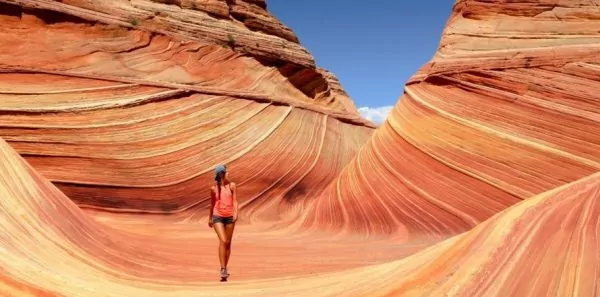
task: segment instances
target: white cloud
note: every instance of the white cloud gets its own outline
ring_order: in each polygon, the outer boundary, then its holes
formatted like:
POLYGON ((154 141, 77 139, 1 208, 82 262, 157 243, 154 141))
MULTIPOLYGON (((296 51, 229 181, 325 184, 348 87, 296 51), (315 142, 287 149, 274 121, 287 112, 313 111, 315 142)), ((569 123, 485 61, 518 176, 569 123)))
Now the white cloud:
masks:
POLYGON ((395 106, 384 106, 380 107, 362 107, 358 108, 359 113, 360 111, 361 116, 380 125, 381 124, 385 121, 389 113, 394 107, 395 106))

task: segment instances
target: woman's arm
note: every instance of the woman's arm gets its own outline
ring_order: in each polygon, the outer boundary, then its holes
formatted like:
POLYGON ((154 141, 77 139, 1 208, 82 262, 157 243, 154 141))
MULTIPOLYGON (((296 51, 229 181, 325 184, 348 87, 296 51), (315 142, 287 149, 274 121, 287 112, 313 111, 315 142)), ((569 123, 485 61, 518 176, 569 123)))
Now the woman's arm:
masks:
POLYGON ((232 195, 234 211, 234 221, 236 221, 238 216, 238 209, 237 192, 236 184, 231 182, 232 189, 232 195))
POLYGON ((212 227, 212 223, 213 211, 215 203, 216 197, 214 189, 215 188, 211 186, 210 189, 211 202, 211 206, 209 211, 209 215, 208 219, 209 221, 208 223, 209 227, 212 227))

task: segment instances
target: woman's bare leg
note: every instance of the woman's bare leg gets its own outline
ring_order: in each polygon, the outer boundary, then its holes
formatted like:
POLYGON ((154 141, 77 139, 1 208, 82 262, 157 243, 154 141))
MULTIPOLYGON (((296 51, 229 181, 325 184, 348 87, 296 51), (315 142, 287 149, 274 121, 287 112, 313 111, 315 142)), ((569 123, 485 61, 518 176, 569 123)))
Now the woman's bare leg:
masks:
POLYGON ((235 221, 234 223, 226 225, 224 228, 225 230, 227 246, 227 250, 225 260, 225 267, 227 267, 227 263, 228 264, 231 252, 231 244, 234 230, 235 226, 235 221))
POLYGON ((221 269, 226 268, 227 258, 227 252, 229 244, 223 223, 216 223, 213 225, 215 232, 216 232, 219 239, 219 258, 221 266, 221 269))

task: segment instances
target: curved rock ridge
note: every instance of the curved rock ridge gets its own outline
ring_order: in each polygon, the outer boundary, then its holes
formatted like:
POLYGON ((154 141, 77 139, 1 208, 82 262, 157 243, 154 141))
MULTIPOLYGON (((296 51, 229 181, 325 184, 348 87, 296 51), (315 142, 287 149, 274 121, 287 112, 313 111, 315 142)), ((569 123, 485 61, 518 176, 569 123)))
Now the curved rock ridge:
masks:
POLYGON ((334 183, 308 207, 303 225, 321 230, 325 226, 338 231, 352 230, 368 234, 397 234, 406 238, 440 238, 468 230, 507 207, 526 198, 600 171, 600 98, 600 32, 600 8, 588 1, 457 1, 435 57, 410 80, 403 95, 384 123, 334 183), (343 215, 336 214, 335 210, 341 210, 343 215))
POLYGON ((533 197, 512 206, 482 223, 470 231, 440 243, 432 247, 383 268, 375 267, 372 271, 379 271, 372 278, 390 273, 397 279, 380 293, 372 296, 442 296, 451 294, 458 296, 597 296, 600 283, 600 240, 598 236, 600 229, 600 172, 590 176, 533 197))
POLYGON ((0 295, 19 296, 29 294, 37 296, 164 296, 166 290, 175 297, 214 293, 220 296, 260 292, 260 288, 272 288, 268 296, 279 296, 314 289, 306 288, 287 288, 281 284, 315 274, 328 273, 387 261, 391 258, 402 257, 424 248, 426 244, 407 246, 399 245, 389 240, 371 241, 367 242, 350 238, 333 241, 325 234, 299 235, 291 228, 265 230, 259 225, 238 225, 235 239, 236 255, 232 259, 230 289, 215 286, 215 268, 219 266, 214 253, 217 242, 213 230, 205 225, 206 210, 200 209, 172 216, 127 214, 83 210, 38 172, 1 138, 0 141, 0 206, 1 212, 0 229, 7 231, 0 234, 0 266, 2 270, 0 281, 0 295), (369 252, 362 252, 374 243, 379 247, 369 252), (195 216, 203 218, 199 225, 195 216), (263 287, 265 281, 271 285, 263 287))
POLYGON ((368 265, 366 259, 374 254, 387 254, 395 259, 400 246, 393 246, 392 241, 335 240, 313 234, 306 238, 283 229, 276 232, 253 233, 251 229, 245 229, 236 237, 238 257, 232 270, 233 275, 241 275, 242 280, 232 280, 228 285, 216 284, 205 277, 210 274, 213 246, 207 243, 214 235, 209 228, 202 229, 195 223, 169 224, 164 217, 151 219, 155 228, 148 228, 149 221, 138 215, 128 219, 114 214, 90 215, 79 208, 0 139, 0 206, 4 211, 0 226, 5 232, 0 233, 1 250, 0 265, 4 270, 0 279, 0 294, 12 296, 164 296, 166 290, 170 296, 188 296, 200 294, 215 296, 421 296, 437 296, 451 293, 460 296, 596 296, 600 278, 600 172, 520 202, 494 216, 470 231, 437 244, 400 260, 368 265), (350 256, 356 249, 365 249, 359 256, 350 256), (364 260, 358 268, 355 260, 364 260), (269 277, 274 273, 287 277, 269 277), (277 252, 269 252, 276 244, 277 252))
POLYGON ((167 83, 201 88, 205 91, 228 93, 266 100, 298 101, 340 113, 364 123, 349 97, 337 95, 340 83, 315 67, 313 57, 301 46, 293 33, 267 12, 263 1, 205 1, 164 1, 172 4, 157 3, 147 0, 125 1, 101 1, 1 0, 0 5, 0 17, 4 31, 0 35, 0 41, 5 41, 2 52, 5 59, 0 60, 0 71, 53 71, 65 75, 83 75, 100 79, 126 80, 151 84, 167 83), (225 5, 229 10, 227 15, 216 14, 211 8, 225 5), (25 34, 30 38, 17 38, 25 34))
MULTIPOLYGON (((256 57, 242 55, 207 38, 192 38, 139 25, 134 30, 103 24, 104 19, 138 11, 143 6, 159 5, 158 11, 177 10, 180 18, 189 13, 176 6, 145 1, 131 2, 100 1, 92 3, 81 1, 4 1, 23 5, 2 4, 0 41, 3 49, 0 53, 0 134, 41 173, 81 206, 119 211, 156 212, 175 212, 197 207, 206 207, 208 196, 207 186, 212 179, 212 169, 218 163, 228 163, 240 186, 242 202, 255 205, 270 193, 282 203, 282 211, 290 206, 283 198, 292 195, 301 200, 306 191, 296 187, 297 180, 308 176, 316 168, 328 178, 311 187, 311 193, 322 191, 374 131, 374 124, 361 118, 336 78, 327 71, 298 66, 287 61, 278 69, 267 66, 256 57)), ((206 21, 201 18, 182 23, 198 30, 192 24, 222 26, 210 30, 229 30, 232 20, 206 21)), ((250 35, 258 34, 269 40, 275 37, 246 29, 235 29, 250 35)), ((176 16, 162 16, 170 21, 176 20, 176 16)), ((207 19, 212 16, 197 12, 207 19)), ((256 1, 251 5, 265 6, 256 1)))
POLYGON ((307 194, 297 187, 298 180, 310 175, 316 170, 328 177, 311 186, 311 190, 322 191, 372 134, 374 129, 345 122, 328 113, 267 102, 260 102, 225 96, 200 94, 178 89, 50 74, 30 73, 0 73, 0 134, 43 175, 52 181, 66 194, 82 206, 125 211, 170 212, 205 206, 209 198, 208 186, 213 179, 213 167, 220 163, 228 164, 232 175, 240 186, 241 203, 249 203, 272 194, 280 201, 292 192, 302 200, 307 194))
POLYGON ((235 20, 235 23, 241 22, 244 26, 252 31, 265 33, 283 38, 294 43, 299 43, 298 37, 292 31, 273 16, 267 10, 267 3, 263 0, 176 0, 151 0, 154 2, 169 4, 174 4, 182 8, 196 10, 205 12, 214 17, 230 20, 231 19, 235 20))
MULTIPOLYGON (((587 68, 586 64, 597 64, 599 58, 597 53, 600 46, 600 35, 597 29, 600 23, 600 10, 594 1, 579 0, 567 1, 546 0, 540 1, 512 1, 508 2, 477 0, 457 0, 453 8, 453 12, 444 31, 439 48, 433 59, 413 77, 413 81, 421 81, 425 78, 437 74, 465 73, 469 70, 508 70, 521 68, 547 70, 567 75, 580 66, 587 68)), ((574 75, 593 80, 595 76, 594 72, 576 71, 574 75)), ((515 88, 512 92, 517 92, 521 89, 515 88)))

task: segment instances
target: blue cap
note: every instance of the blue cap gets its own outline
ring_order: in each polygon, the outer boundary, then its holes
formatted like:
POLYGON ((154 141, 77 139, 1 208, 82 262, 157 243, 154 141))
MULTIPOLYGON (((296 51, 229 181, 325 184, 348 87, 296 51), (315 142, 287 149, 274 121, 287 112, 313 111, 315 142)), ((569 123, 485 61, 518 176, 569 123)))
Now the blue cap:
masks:
POLYGON ((224 165, 218 165, 215 170, 216 177, 218 177, 222 174, 226 172, 226 166, 224 165))

